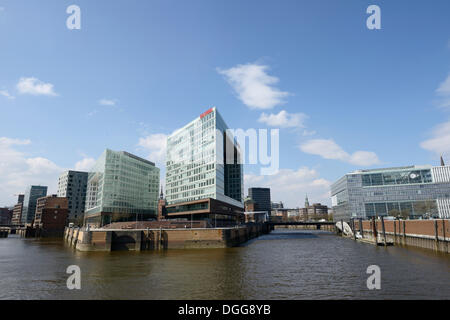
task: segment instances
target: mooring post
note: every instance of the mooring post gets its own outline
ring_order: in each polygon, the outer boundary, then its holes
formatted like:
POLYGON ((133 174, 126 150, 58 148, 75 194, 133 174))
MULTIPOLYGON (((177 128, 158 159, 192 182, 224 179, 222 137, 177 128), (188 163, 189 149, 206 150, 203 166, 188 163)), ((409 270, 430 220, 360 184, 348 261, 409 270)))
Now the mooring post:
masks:
POLYGON ((448 241, 446 240, 445 227, 445 221, 446 220, 442 219, 443 231, 443 236, 444 242, 446 245, 446 253, 448 253, 448 241))
POLYGON ((393 221, 394 225, 394 244, 396 241, 396 220, 393 221))
POLYGON ((406 224, 404 219, 403 221, 403 237, 404 243, 406 246, 406 224))
POLYGON ((382 215, 381 218, 382 228, 384 241, 385 247, 387 242, 386 239, 386 234, 385 229, 384 218, 382 215))
POLYGON ((359 222, 360 230, 361 238, 364 238, 364 233, 362 219, 363 218, 359 218, 359 222))
POLYGON ((373 227, 372 225, 373 231, 373 236, 376 244, 378 241, 377 229, 375 217, 374 215, 372 218, 373 227))
POLYGON ((438 231, 438 221, 436 220, 434 220, 435 234, 435 242, 436 250, 440 249, 439 248, 439 244, 438 231))
POLYGON ((356 240, 356 231, 354 218, 352 218, 353 235, 354 240, 356 240))

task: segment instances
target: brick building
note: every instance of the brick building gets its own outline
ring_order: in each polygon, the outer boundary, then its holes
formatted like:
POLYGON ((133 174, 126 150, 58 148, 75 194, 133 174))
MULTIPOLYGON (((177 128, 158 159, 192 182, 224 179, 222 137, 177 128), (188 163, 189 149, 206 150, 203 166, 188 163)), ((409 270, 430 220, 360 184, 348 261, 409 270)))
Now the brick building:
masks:
POLYGON ((10 208, 6 208, 6 207, 4 208, 0 208, 0 225, 10 225, 11 223, 12 216, 13 212, 10 208))
POLYGON ((48 196, 37 199, 36 207, 36 211, 34 221, 34 227, 37 231, 37 235, 42 236, 58 236, 63 234, 66 224, 68 216, 69 211, 68 206, 68 198, 57 197, 56 195, 48 196))

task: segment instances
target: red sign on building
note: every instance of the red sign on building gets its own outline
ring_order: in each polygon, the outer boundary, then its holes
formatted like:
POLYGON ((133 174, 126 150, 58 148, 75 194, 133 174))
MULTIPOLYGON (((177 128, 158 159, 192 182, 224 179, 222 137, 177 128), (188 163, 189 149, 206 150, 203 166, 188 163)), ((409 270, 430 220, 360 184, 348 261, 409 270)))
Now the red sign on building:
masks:
POLYGON ((201 119, 213 111, 213 108, 210 108, 210 109, 200 115, 200 119, 201 119))

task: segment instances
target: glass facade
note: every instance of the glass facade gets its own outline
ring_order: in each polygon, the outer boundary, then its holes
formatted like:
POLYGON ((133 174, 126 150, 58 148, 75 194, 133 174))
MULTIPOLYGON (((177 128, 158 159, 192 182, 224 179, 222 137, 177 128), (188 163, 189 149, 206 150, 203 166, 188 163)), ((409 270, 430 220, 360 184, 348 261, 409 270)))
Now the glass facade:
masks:
POLYGON ((140 220, 146 220, 155 217, 157 213, 157 205, 159 188, 160 170, 151 162, 123 151, 118 152, 107 149, 98 160, 88 174, 85 215, 88 216, 99 213, 113 213, 110 217, 111 221, 119 221, 136 219, 137 214, 140 220))
POLYGON ((37 199, 43 197, 47 196, 47 186, 29 186, 25 193, 22 212, 21 223, 23 224, 32 223, 34 219, 35 215, 37 199))
POLYGON ((405 167, 356 171, 341 178, 331 186, 332 203, 335 220, 355 218, 369 218, 375 216, 391 216, 405 218, 436 217, 445 218, 450 217, 450 211, 447 205, 450 200, 450 180, 442 177, 450 177, 450 167, 414 166, 405 167), (439 171, 439 177, 435 173, 439 171))
POLYGON ((225 133, 228 128, 216 108, 211 108, 200 116, 168 137, 167 142, 166 173, 166 200, 169 205, 182 202, 186 202, 209 198, 220 200, 235 205, 242 207, 243 195, 243 172, 238 144, 231 140, 232 150, 227 150, 227 139, 229 139, 225 133), (225 161, 227 157, 233 161, 225 161))

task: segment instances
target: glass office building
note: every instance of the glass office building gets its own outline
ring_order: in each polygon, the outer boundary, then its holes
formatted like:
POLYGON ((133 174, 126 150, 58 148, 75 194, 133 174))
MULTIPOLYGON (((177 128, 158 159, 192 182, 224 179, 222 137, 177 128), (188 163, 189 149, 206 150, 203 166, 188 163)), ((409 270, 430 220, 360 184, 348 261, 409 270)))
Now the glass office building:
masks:
POLYGON ((47 196, 47 186, 29 186, 25 193, 22 211, 21 224, 25 224, 32 223, 35 217, 37 199, 43 197, 47 196))
POLYGON ((168 205, 210 198, 225 202, 231 205, 243 208, 243 169, 239 147, 234 138, 226 134, 227 125, 215 107, 205 112, 182 128, 177 130, 167 138, 166 175, 166 198, 168 205))
POLYGON ((368 218, 380 216, 389 216, 414 219, 423 217, 450 218, 450 166, 441 166, 437 167, 427 166, 409 166, 403 167, 367 170, 361 170, 345 175, 331 186, 331 197, 335 220, 348 220, 352 218, 368 218))
POLYGON ((97 161, 93 168, 89 171, 88 176, 86 199, 85 223, 94 226, 100 226, 117 221, 142 220, 148 220, 156 217, 157 213, 157 205, 159 188, 160 170, 156 167, 154 163, 123 151, 114 151, 107 149, 97 161))

